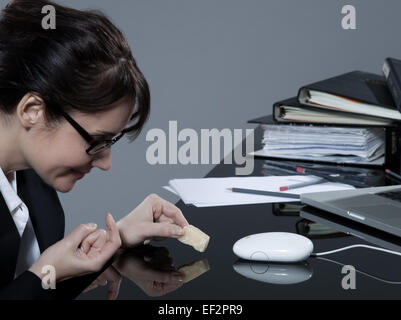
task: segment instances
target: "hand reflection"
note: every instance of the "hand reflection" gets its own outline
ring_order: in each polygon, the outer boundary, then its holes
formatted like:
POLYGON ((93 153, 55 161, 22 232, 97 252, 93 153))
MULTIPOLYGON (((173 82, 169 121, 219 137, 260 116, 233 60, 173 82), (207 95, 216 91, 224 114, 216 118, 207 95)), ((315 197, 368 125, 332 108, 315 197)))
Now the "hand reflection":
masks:
POLYGON ((147 245, 123 251, 113 264, 113 265, 120 274, 132 281, 137 285, 150 297, 161 296, 176 290, 183 285, 183 278, 181 273, 173 266, 173 262, 168 250, 163 247, 157 247, 147 245))
POLYGON ((92 282, 92 284, 87 287, 83 292, 87 292, 96 288, 99 286, 104 286, 108 284, 108 292, 106 298, 108 300, 114 300, 117 298, 119 291, 121 280, 122 278, 119 272, 112 266, 111 266, 103 272, 96 280, 92 282))
POLYGON ((190 264, 183 265, 178 269, 173 265, 173 261, 168 250, 164 247, 157 247, 149 245, 143 245, 125 250, 120 250, 116 256, 113 264, 92 283, 85 291, 86 292, 99 286, 109 284, 109 290, 107 296, 108 299, 115 299, 118 295, 122 275, 136 284, 140 288, 149 296, 154 297, 161 296, 176 290, 186 283, 196 278, 210 269, 207 259, 197 261, 190 264))

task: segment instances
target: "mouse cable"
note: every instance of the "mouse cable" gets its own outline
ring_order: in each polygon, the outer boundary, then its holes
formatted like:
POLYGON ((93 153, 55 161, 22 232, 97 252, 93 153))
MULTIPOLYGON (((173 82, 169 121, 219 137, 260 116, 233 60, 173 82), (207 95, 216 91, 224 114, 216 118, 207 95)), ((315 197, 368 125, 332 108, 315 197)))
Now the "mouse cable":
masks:
MULTIPOLYGON (((366 272, 361 271, 355 268, 355 271, 361 274, 379 281, 389 284, 393 284, 397 285, 401 284, 401 281, 393 281, 384 279, 373 275, 366 272)), ((326 261, 337 264, 343 266, 345 266, 346 265, 337 261, 332 260, 325 258, 318 257, 315 259, 326 261)))
POLYGON ((353 245, 349 246, 334 250, 324 252, 316 253, 311 253, 310 257, 317 257, 334 253, 350 249, 360 247, 362 247, 375 250, 384 252, 401 256, 401 253, 399 252, 394 251, 378 247, 371 246, 362 244, 355 244, 357 245, 353 245))

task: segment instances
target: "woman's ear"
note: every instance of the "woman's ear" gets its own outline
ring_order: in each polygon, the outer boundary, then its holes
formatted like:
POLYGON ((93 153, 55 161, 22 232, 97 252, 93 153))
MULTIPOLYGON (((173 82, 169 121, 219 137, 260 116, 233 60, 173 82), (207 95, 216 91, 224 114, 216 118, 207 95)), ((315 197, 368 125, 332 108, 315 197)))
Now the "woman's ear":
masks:
POLYGON ((27 93, 20 101, 16 109, 17 117, 23 127, 28 129, 34 126, 43 122, 44 120, 45 104, 42 98, 35 94, 31 93, 27 93))

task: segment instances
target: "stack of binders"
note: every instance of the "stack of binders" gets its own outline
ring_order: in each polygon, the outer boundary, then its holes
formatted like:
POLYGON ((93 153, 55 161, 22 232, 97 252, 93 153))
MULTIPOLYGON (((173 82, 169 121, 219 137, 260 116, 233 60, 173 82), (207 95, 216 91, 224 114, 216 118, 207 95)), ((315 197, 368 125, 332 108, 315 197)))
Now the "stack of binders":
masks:
POLYGON ((263 148, 254 152, 253 155, 261 157, 298 160, 318 162, 368 166, 385 166, 389 168, 399 170, 401 165, 401 61, 387 57, 384 63, 383 70, 384 76, 360 71, 354 71, 310 84, 300 88, 296 97, 291 98, 274 103, 272 115, 251 120, 247 122, 261 124, 264 131, 262 144, 263 148))

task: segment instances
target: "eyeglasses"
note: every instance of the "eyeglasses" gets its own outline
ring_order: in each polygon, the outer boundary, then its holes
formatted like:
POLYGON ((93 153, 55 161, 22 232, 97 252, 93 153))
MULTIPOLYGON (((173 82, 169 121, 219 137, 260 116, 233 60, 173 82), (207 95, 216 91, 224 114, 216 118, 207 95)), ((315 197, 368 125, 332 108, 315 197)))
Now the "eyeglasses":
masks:
POLYGON ((86 150, 87 155, 93 155, 102 151, 110 147, 123 137, 126 132, 126 130, 121 131, 118 135, 111 139, 96 139, 91 135, 65 112, 63 110, 59 110, 63 116, 78 132, 84 139, 88 142, 89 146, 86 150))

